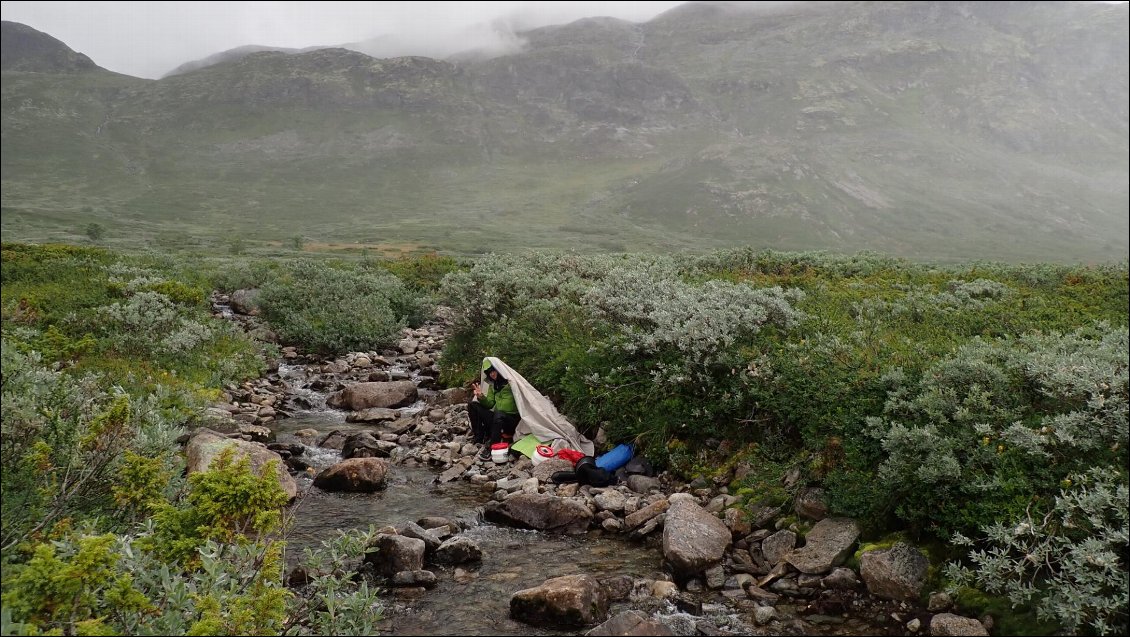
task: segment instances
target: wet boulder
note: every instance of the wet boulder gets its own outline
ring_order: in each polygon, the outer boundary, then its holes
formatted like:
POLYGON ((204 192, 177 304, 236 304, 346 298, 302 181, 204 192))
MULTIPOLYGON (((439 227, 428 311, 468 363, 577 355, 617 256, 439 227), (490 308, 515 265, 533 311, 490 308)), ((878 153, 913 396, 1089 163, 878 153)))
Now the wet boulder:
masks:
POLYGON ((314 480, 314 486, 327 491, 372 492, 382 489, 386 486, 388 466, 384 460, 376 458, 350 458, 342 461, 321 471, 314 480))
POLYGON ((817 523, 805 537, 805 545, 786 556, 785 560, 804 574, 823 574, 843 563, 860 534, 859 526, 855 520, 848 518, 827 518, 817 523))
POLYGON ((545 581, 542 585, 516 592, 510 600, 510 615, 512 619, 533 625, 549 627, 564 626, 587 626, 606 620, 609 612, 609 598, 603 586, 592 576, 582 574, 563 576, 545 581))
POLYGON ((437 536, 413 522, 409 522, 398 528, 398 533, 403 536, 415 538, 425 542, 425 556, 431 556, 440 547, 441 541, 437 536))
POLYGON ((677 579, 686 579, 720 563, 731 540, 730 530, 719 518, 708 512, 696 503, 693 497, 687 494, 673 494, 669 501, 670 505, 666 513, 662 544, 664 557, 673 568, 677 579))
POLYGON ((559 498, 548 494, 518 493, 501 502, 489 502, 484 509, 484 516, 486 520, 500 524, 522 528, 573 534, 579 534, 587 531, 593 513, 581 503, 571 500, 559 498))
POLYGON ((433 560, 438 564, 456 565, 481 561, 483 554, 482 550, 477 543, 467 537, 454 537, 442 543, 435 552, 433 560))
POLYGON ((349 385, 343 389, 330 395, 327 399, 327 405, 336 408, 345 408, 354 411, 361 411, 372 408, 394 408, 409 405, 416 401, 418 397, 418 392, 416 384, 408 380, 385 382, 362 382, 349 385))
POLYGON ((349 435, 342 445, 342 457, 346 459, 355 458, 387 458, 398 445, 395 443, 378 440, 372 433, 367 431, 349 435))
POLYGON ((421 587, 427 589, 433 588, 437 585, 438 581, 436 576, 433 572, 425 570, 415 570, 411 571, 401 571, 394 574, 390 580, 390 584, 395 587, 421 587))
POLYGON ((366 563, 372 564, 377 574, 391 577, 403 571, 421 571, 424 565, 425 543, 421 540, 398 535, 386 534, 378 534, 374 540, 364 559, 366 563))

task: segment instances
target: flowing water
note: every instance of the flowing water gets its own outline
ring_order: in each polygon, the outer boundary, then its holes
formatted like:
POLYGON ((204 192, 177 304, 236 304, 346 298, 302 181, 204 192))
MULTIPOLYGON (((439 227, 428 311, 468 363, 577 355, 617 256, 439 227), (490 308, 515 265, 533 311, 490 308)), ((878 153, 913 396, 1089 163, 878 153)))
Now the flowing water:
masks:
MULTIPOLYGON (((306 445, 303 458, 314 467, 310 474, 296 476, 299 490, 288 546, 287 561, 294 566, 305 548, 315 548, 341 530, 399 525, 435 515, 459 523, 483 551, 482 563, 463 565, 457 578, 455 568, 427 565, 437 576, 437 587, 418 596, 390 589, 382 595, 386 610, 379 634, 406 635, 549 635, 582 634, 589 629, 548 630, 509 619, 509 600, 514 593, 560 575, 585 573, 600 578, 622 575, 640 579, 664 579, 659 549, 596 532, 578 536, 565 536, 496 526, 483 520, 480 512, 493 493, 490 488, 463 481, 440 484, 435 481, 437 473, 426 468, 390 464, 387 489, 373 494, 326 492, 312 487, 312 474, 341 460, 340 451, 306 445)), ((345 423, 343 412, 325 408, 325 393, 302 387, 309 377, 304 367, 282 364, 278 371, 293 395, 310 407, 273 424, 279 442, 302 442, 293 433, 310 427, 323 435, 335 430, 360 431, 373 429, 363 424, 345 423)), ((872 610, 801 619, 802 609, 784 601, 776 607, 783 613, 783 625, 789 634, 822 635, 906 634, 902 627, 872 610)), ((738 616, 729 614, 731 630, 739 634, 773 634, 764 628, 752 628, 748 612, 738 616)), ((681 614, 669 606, 655 609, 670 622, 683 622, 684 629, 693 631, 695 617, 681 614)), ((701 598, 705 607, 712 602, 722 616, 728 611, 708 593, 701 598)), ((426 408, 423 400, 399 411, 406 416, 426 408)), ((612 604, 612 614, 631 608, 628 602, 612 604)), ((404 369, 386 368, 388 372, 409 375, 404 369)))
MULTIPOLYGON (((598 577, 619 575, 655 579, 662 576, 659 552, 597 533, 579 536, 564 536, 495 526, 482 520, 481 510, 493 491, 461 480, 441 485, 435 483, 436 473, 425 468, 391 465, 387 489, 373 494, 325 492, 311 487, 311 476, 298 476, 300 497, 294 508, 294 523, 288 539, 288 562, 295 563, 304 548, 314 548, 340 530, 402 524, 428 516, 442 516, 468 527, 463 534, 479 544, 484 554, 481 564, 463 565, 468 574, 456 581, 453 568, 428 566, 437 576, 439 585, 416 599, 398 600, 393 590, 384 595, 388 608, 381 634, 412 635, 447 634, 470 635, 537 635, 570 634, 578 631, 549 631, 509 619, 509 598, 519 590, 536 586, 554 576, 585 573, 598 577)), ((364 430, 368 427, 345 423, 340 412, 328 411, 301 412, 278 423, 277 435, 280 442, 296 442, 292 432, 311 427, 324 434, 332 430, 364 430)), ((320 470, 342 459, 338 451, 309 446, 302 457, 320 470)))

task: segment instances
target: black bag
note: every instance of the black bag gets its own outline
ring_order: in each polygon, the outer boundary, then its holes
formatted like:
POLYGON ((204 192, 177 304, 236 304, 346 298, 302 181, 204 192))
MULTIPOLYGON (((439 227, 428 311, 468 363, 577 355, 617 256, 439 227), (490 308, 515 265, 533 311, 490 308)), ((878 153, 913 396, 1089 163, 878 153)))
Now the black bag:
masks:
POLYGON ((605 487, 614 484, 617 480, 615 474, 597 466, 594 459, 590 456, 586 456, 579 460, 573 469, 577 476, 577 481, 581 484, 585 484, 596 487, 605 487))
POLYGON ((569 483, 578 483, 598 487, 605 487, 617 483, 615 474, 596 466, 594 458, 590 456, 586 456, 578 460, 573 471, 561 471, 553 473, 550 479, 556 484, 569 483))

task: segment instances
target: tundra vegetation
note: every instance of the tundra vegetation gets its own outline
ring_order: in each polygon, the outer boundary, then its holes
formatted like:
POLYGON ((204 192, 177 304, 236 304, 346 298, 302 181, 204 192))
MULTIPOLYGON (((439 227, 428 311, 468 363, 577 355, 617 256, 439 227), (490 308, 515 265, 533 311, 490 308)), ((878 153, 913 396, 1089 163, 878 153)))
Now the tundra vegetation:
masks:
POLYGON ((524 374, 590 437, 602 427, 611 443, 634 441, 651 460, 684 477, 728 480, 749 506, 787 506, 803 487, 823 487, 831 512, 860 519, 872 539, 895 532, 942 548, 932 587, 950 586, 962 600, 993 600, 1071 634, 1127 631, 1128 264, 1089 265, 917 264, 868 253, 849 256, 736 249, 700 255, 489 255, 464 262, 439 256, 331 261, 227 255, 196 259, 145 254, 123 255, 95 247, 3 244, 2 302, 3 372, 3 632, 8 633, 369 634, 380 613, 376 593, 342 568, 364 548, 365 533, 348 533, 303 559, 312 584, 298 590, 284 587, 285 499, 273 481, 229 457, 186 479, 176 439, 228 385, 259 374, 276 349, 210 316, 209 292, 258 287, 260 311, 283 343, 326 354, 391 345, 402 326, 420 322, 437 302, 449 307, 454 329, 442 359, 442 380, 451 385, 471 379, 483 354, 497 355, 524 374))

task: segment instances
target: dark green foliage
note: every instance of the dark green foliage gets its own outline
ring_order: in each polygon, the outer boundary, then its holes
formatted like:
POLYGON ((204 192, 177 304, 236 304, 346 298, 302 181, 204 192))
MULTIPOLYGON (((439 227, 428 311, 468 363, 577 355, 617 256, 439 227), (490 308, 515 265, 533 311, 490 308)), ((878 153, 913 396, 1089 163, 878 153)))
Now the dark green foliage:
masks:
POLYGON ((414 291, 431 293, 437 290, 443 277, 451 272, 464 268, 456 259, 448 256, 441 256, 433 252, 425 254, 405 256, 395 260, 385 259, 373 262, 373 264, 390 272, 398 277, 403 283, 414 291))

